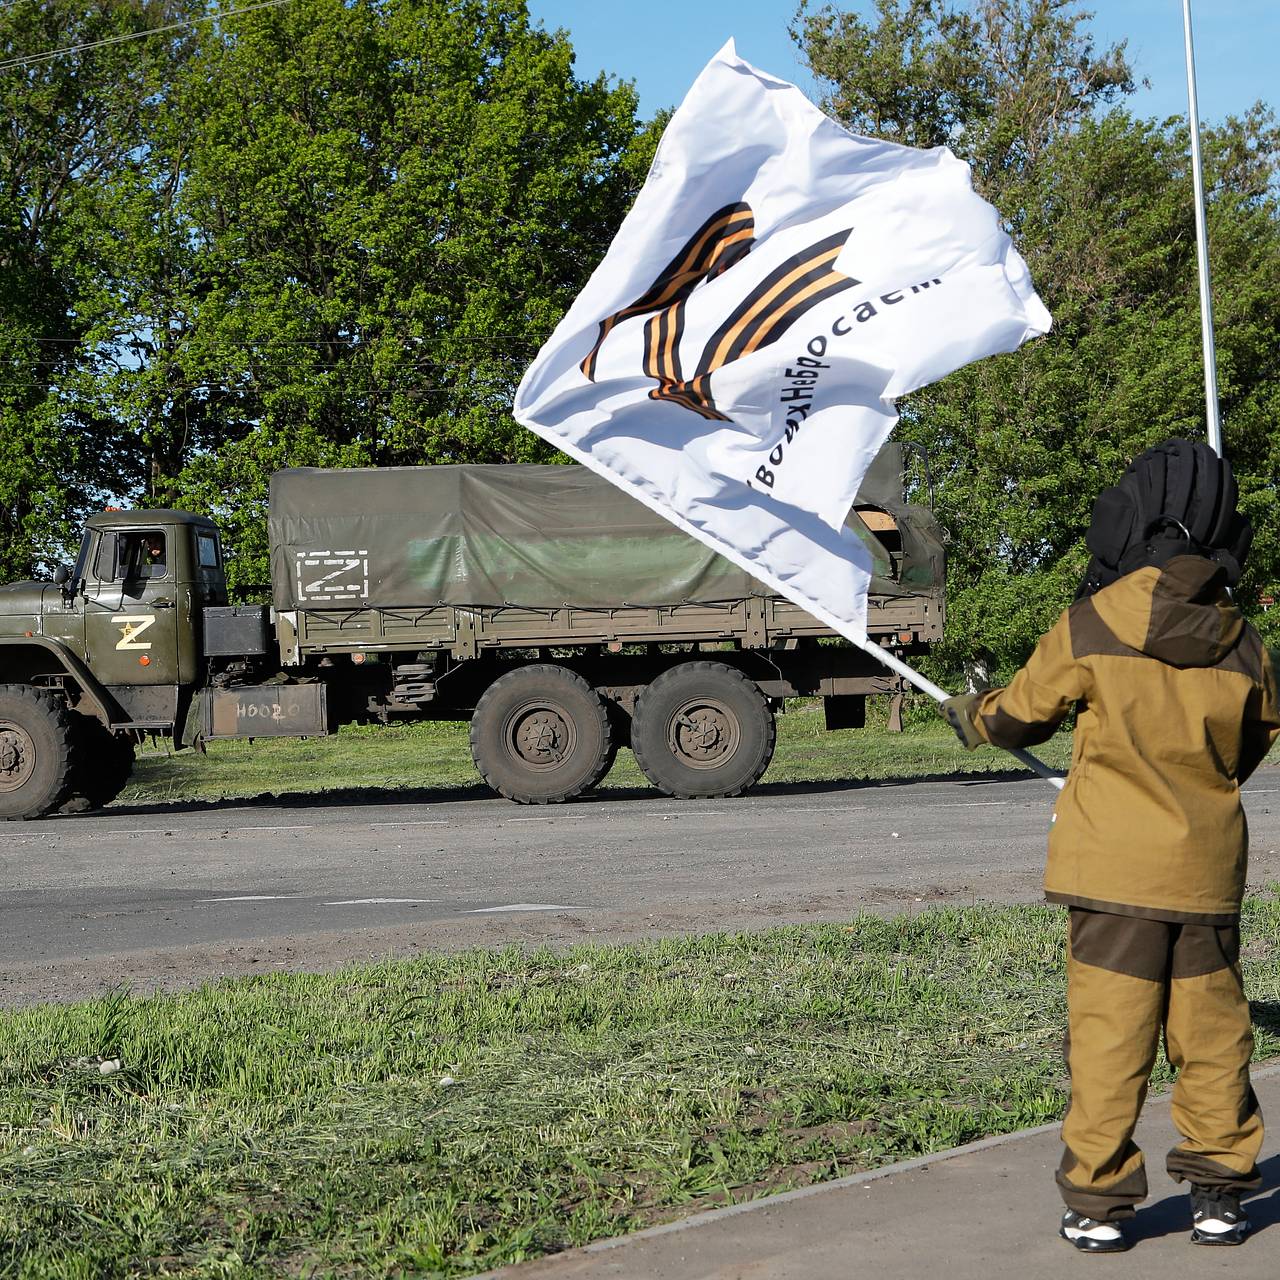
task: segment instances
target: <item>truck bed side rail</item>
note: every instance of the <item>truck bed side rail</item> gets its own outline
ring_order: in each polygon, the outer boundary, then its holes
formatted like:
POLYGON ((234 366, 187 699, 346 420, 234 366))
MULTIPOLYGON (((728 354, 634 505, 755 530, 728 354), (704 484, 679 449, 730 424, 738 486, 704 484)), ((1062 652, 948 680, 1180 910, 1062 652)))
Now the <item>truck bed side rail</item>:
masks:
MULTIPOLYGON (((289 636, 281 635, 284 662, 331 652, 425 649, 447 650, 458 660, 475 657, 479 650, 633 643, 671 643, 735 641, 743 648, 765 648, 792 638, 835 635, 830 628, 782 597, 746 597, 733 600, 656 606, 529 608, 509 606, 467 608, 463 606, 330 608, 289 611, 289 636)), ((868 602, 868 632, 874 636, 891 636, 902 645, 941 639, 945 611, 940 597, 918 596, 871 596, 868 602)))

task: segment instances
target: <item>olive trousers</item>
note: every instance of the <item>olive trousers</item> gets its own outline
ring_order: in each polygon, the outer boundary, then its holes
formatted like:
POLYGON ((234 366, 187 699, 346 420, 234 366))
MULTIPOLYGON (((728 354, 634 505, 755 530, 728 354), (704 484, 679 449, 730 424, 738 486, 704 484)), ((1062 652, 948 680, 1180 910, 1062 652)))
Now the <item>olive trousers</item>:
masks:
POLYGON ((1183 1140, 1168 1153, 1167 1168, 1173 1180, 1242 1194, 1259 1189, 1256 1160, 1263 1138, 1263 1119, 1248 1076, 1254 1036, 1239 967, 1239 927, 1172 923, 1073 908, 1069 914, 1067 1065, 1071 1080, 1071 1101, 1061 1130, 1065 1149, 1056 1179, 1067 1207, 1102 1222, 1129 1217, 1148 1190, 1144 1157, 1132 1139, 1163 1030, 1167 1057, 1177 1073, 1172 1093, 1172 1117, 1183 1140))

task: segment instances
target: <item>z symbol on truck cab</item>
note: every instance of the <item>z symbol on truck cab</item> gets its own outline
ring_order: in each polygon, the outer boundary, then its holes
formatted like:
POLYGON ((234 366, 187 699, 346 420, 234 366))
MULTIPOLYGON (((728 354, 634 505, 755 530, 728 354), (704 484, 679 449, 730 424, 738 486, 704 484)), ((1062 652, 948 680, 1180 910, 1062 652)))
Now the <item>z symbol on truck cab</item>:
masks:
POLYGON ((118 651, 149 650, 152 646, 151 641, 139 642, 138 637, 155 623, 156 619, 155 615, 119 615, 117 620, 120 625, 121 638, 114 648, 118 651))

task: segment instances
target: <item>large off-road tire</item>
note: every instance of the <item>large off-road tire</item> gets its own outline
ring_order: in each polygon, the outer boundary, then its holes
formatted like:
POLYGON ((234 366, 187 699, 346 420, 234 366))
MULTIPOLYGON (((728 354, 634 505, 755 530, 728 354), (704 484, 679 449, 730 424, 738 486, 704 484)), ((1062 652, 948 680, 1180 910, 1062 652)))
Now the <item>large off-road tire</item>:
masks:
POLYGON ((529 804, 559 803, 578 795, 598 782, 612 763, 613 749, 610 722, 603 700, 582 677, 564 667, 551 664, 535 664, 515 669, 499 678, 481 696, 470 725, 470 742, 475 765, 490 787, 513 801, 529 804))
POLYGON ((0 819, 24 819, 41 817, 56 810, 68 797, 71 789, 72 729, 70 715, 59 699, 47 691, 24 685, 0 685, 0 819))
POLYGON ((639 766, 653 785, 670 795, 682 798, 708 798, 740 794, 759 780, 771 761, 777 737, 774 716, 758 686, 736 669, 720 663, 692 661, 668 669, 640 694, 632 723, 631 746, 639 766))
POLYGON ((127 783, 134 765, 135 749, 131 740, 113 734, 95 717, 72 712, 71 716, 73 744, 70 796, 60 810, 65 813, 83 812, 103 807, 113 801, 127 783))

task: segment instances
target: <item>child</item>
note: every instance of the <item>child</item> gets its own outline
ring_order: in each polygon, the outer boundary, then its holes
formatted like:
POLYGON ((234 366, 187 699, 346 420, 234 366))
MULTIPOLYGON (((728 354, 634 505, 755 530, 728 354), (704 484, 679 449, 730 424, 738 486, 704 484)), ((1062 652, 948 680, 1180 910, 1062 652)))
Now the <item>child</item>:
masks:
POLYGON ((1171 1114, 1184 1139, 1167 1155, 1168 1174, 1191 1185, 1193 1243, 1240 1244, 1249 1228, 1239 1197, 1260 1187, 1256 1163, 1264 1128, 1247 1069, 1254 1039, 1239 968, 1239 916, 1246 873, 1247 831, 1239 790, 1280 733, 1275 674, 1261 640, 1230 599, 1253 533, 1238 511, 1231 469, 1205 446, 1173 440, 1138 457, 1118 485, 1099 496, 1087 542, 1094 557, 1079 595, 1006 688, 949 699, 942 711, 967 746, 1027 747, 1045 741, 1075 705, 1078 709, 1071 769, 1053 815, 1045 882, 1046 899, 1069 907, 1067 1064, 1073 1093, 1063 1127, 1064 1154, 1056 1179, 1067 1207, 1059 1233, 1081 1251, 1111 1252, 1129 1247, 1118 1222, 1131 1216, 1148 1189, 1142 1154, 1132 1139, 1163 1029, 1168 1058, 1177 1071, 1171 1114))

